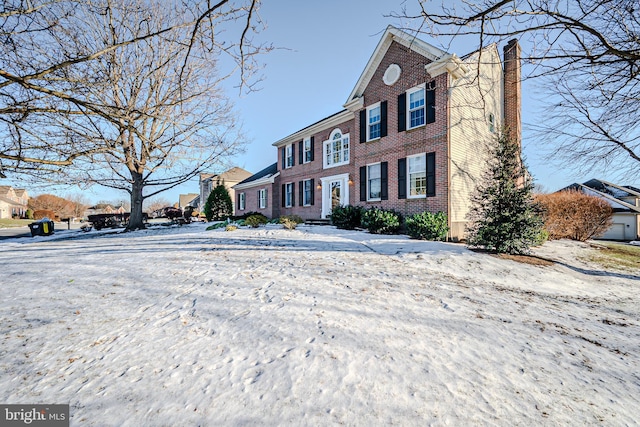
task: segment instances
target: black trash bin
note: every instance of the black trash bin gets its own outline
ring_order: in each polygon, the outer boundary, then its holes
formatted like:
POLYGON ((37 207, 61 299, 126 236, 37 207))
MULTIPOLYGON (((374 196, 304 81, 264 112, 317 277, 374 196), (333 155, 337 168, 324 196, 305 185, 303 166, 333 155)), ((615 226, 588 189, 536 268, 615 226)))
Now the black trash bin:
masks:
POLYGON ((41 219, 41 220, 34 222, 29 225, 32 237, 37 236, 45 236, 50 235, 54 233, 54 222, 46 218, 41 219))

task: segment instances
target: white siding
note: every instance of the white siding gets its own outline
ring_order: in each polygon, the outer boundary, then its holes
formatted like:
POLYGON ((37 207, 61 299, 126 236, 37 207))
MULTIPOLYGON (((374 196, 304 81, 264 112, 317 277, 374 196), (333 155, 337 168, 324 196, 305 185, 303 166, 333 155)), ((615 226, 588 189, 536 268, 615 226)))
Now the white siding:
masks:
POLYGON ((449 166, 450 182, 450 219, 452 227, 452 235, 461 235, 464 229, 465 219, 470 207, 470 199, 480 177, 486 169, 488 147, 495 143, 500 127, 503 122, 503 76, 501 62, 496 46, 492 45, 484 49, 481 54, 476 53, 464 61, 471 68, 464 77, 451 82, 449 99, 450 141, 450 162, 449 166), (495 117, 495 134, 489 130, 489 113, 495 117))

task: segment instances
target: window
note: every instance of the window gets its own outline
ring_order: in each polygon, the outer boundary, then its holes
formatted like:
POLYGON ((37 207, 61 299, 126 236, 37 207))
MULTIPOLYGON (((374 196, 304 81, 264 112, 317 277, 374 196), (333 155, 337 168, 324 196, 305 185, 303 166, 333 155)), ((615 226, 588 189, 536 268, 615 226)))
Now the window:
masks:
POLYGON ((331 133, 329 140, 324 141, 324 168, 333 167, 349 163, 349 134, 342 134, 339 128, 331 133))
POLYGON ((436 171, 435 152, 420 154, 398 159, 397 179, 398 185, 398 199, 432 197, 436 195, 436 171))
POLYGON ((301 198, 303 206, 309 206, 313 204, 313 179, 303 180, 301 186, 301 198))
POLYGON ((293 199, 293 195, 294 187, 293 183, 286 183, 288 184, 284 184, 284 206, 287 207, 292 207, 294 202, 293 199))
POLYGON ((376 164, 367 166, 367 200, 381 200, 381 176, 380 163, 376 164))
POLYGON ((367 140, 371 140, 380 138, 381 134, 381 111, 379 103, 377 106, 372 107, 367 110, 368 129, 368 133, 367 140))
POLYGON ((259 204, 259 208, 263 209, 267 207, 267 189, 262 189, 258 191, 259 204))
POLYGON ((293 144, 291 144, 286 146, 285 151, 286 149, 285 160, 286 158, 285 168, 289 168, 293 166, 294 166, 294 151, 293 144))
POLYGON ((240 210, 244 210, 245 208, 245 193, 239 193, 239 197, 238 208, 240 210))
POLYGON ((408 162, 408 192, 409 198, 424 197, 426 196, 426 188, 427 184, 426 173, 426 154, 419 154, 421 155, 412 156, 407 158, 408 162))
POLYGON ((489 113, 488 119, 489 125, 489 131, 493 133, 495 133, 495 117, 493 113, 489 113))
POLYGON ((311 138, 305 138, 303 142, 303 162, 306 163, 311 162, 313 159, 313 151, 311 138))
POLYGON ((398 95, 398 132, 400 132, 416 128, 435 122, 435 82, 420 85, 398 95))
POLYGON ((425 123, 425 91, 423 87, 408 93, 409 126, 408 127, 409 129, 424 125, 425 123))
POLYGON ((360 167, 360 201, 373 201, 388 200, 388 162, 381 162, 360 167))

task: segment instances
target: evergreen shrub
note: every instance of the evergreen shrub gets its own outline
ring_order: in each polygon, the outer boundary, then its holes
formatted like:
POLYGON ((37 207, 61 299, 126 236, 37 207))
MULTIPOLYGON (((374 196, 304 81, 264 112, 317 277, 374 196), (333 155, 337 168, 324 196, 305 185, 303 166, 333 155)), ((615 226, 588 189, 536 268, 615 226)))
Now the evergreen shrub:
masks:
POLYGON ((402 215, 392 210, 383 209, 378 207, 374 207, 363 211, 361 223, 363 227, 373 234, 396 234, 400 231, 402 224, 402 215))
POLYGON ((361 226, 361 221, 363 210, 363 207, 347 205, 348 206, 338 206, 333 209, 331 213, 331 221, 333 225, 340 229, 352 230, 361 226))
POLYGON ((449 230, 447 223, 447 215, 442 212, 433 213, 429 212, 423 212, 407 217, 405 223, 407 232, 411 238, 425 240, 431 240, 442 241, 446 240, 447 234, 449 230))

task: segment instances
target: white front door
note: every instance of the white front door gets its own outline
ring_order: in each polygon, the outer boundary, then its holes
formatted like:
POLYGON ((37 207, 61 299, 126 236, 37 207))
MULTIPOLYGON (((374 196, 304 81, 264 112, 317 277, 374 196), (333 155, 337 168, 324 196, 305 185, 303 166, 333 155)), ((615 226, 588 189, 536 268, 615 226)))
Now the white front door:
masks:
POLYGON ((320 178, 322 185, 322 211, 321 216, 323 219, 328 217, 331 213, 332 209, 337 206, 343 206, 349 204, 349 178, 348 174, 343 174, 320 178))

